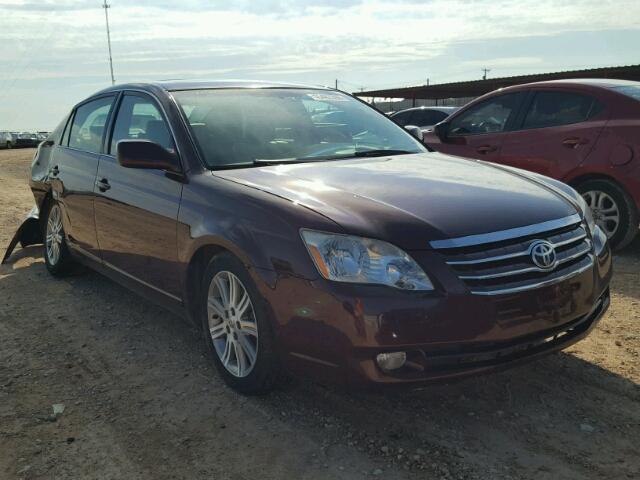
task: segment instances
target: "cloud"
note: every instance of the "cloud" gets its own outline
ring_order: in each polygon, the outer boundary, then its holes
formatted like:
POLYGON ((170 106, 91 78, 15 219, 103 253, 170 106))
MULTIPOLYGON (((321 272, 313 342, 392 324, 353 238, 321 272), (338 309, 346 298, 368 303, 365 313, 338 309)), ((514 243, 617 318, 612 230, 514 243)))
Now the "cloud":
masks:
MULTIPOLYGON (((135 1, 109 0, 115 75, 117 80, 202 77, 243 77, 331 83, 338 77, 348 84, 376 87, 422 83, 429 77, 435 81, 475 78, 480 67, 493 68, 495 74, 523 73, 524 69, 566 69, 567 54, 559 56, 558 51, 573 52, 571 59, 585 67, 638 61, 632 46, 640 44, 640 1, 576 0, 564 3, 548 0, 370 0, 236 0, 141 0, 135 1), (593 35, 611 40, 611 48, 596 55, 576 55, 576 44, 593 35), (617 37, 610 32, 626 32, 617 37)), ((0 0, 0 58, 4 59, 0 75, 0 100, 36 83, 41 89, 60 88, 75 98, 92 93, 88 86, 102 78, 108 82, 105 22, 100 0, 0 0)), ((28 98, 38 98, 31 90, 28 98)))

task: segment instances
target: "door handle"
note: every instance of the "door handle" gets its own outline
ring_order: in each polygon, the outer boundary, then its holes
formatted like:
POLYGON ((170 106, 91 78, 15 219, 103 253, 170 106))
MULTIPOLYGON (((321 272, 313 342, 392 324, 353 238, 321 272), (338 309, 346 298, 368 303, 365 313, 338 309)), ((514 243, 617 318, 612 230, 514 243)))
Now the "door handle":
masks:
POLYGON ((562 141, 563 146, 574 149, 581 145, 588 144, 590 140, 581 138, 576 137, 572 137, 566 139, 562 141))
POLYGON ((106 178, 102 178, 102 179, 96 181, 95 184, 101 192, 104 192, 110 189, 111 187, 109 184, 108 180, 106 178))
POLYGON ((54 177, 58 175, 60 171, 59 172, 59 167, 56 165, 50 169, 50 172, 51 176, 55 176, 54 177))
POLYGON ((497 147, 492 145, 483 145, 478 147, 477 148, 477 152, 481 154, 486 154, 495 152, 497 149, 497 147))

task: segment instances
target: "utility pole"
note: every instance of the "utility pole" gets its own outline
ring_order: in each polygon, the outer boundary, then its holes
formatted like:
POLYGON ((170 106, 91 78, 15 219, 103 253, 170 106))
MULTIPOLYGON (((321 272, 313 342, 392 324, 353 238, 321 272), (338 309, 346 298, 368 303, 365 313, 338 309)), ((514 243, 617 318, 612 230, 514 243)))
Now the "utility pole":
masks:
POLYGON ((486 68, 482 68, 484 69, 480 69, 483 71, 483 75, 482 80, 486 80, 487 78, 487 73, 491 71, 491 69, 486 68))
POLYGON ((338 90, 338 79, 335 79, 335 89, 338 90))
POLYGON ((106 0, 104 0, 102 7, 105 11, 106 28, 107 34, 108 45, 109 59, 110 70, 112 85, 115 84, 113 69, 112 53, 111 46, 110 34, 109 23, 108 10, 110 7, 106 0))

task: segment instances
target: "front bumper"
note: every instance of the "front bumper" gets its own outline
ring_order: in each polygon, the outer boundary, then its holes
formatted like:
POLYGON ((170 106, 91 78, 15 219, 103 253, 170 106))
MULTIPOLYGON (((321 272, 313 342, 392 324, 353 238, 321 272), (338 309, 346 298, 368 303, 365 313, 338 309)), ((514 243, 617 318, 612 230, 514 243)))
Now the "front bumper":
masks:
POLYGON ((434 251, 413 255, 438 282, 438 290, 426 293, 400 291, 386 287, 341 284, 320 279, 311 281, 289 276, 280 278, 271 286, 262 285, 261 290, 270 306, 284 365, 294 374, 332 383, 362 386, 381 384, 418 384, 467 376, 506 368, 567 347, 585 337, 609 307, 609 284, 611 277, 611 253, 606 243, 596 247, 592 268, 564 281, 529 291, 489 297, 471 294, 454 275, 445 275, 448 268, 434 251), (408 363, 401 369, 389 372, 383 370, 374 362, 377 353, 407 351, 408 363))

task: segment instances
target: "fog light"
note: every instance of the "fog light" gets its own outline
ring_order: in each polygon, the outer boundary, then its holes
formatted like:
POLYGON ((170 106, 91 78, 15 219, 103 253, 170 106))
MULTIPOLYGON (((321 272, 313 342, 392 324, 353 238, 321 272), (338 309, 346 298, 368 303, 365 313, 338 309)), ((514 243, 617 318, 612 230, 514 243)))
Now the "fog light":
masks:
POLYGON ((378 364, 382 369, 387 371, 399 369, 405 364, 406 360, 406 352, 392 352, 390 353, 382 353, 377 355, 376 360, 378 364))

